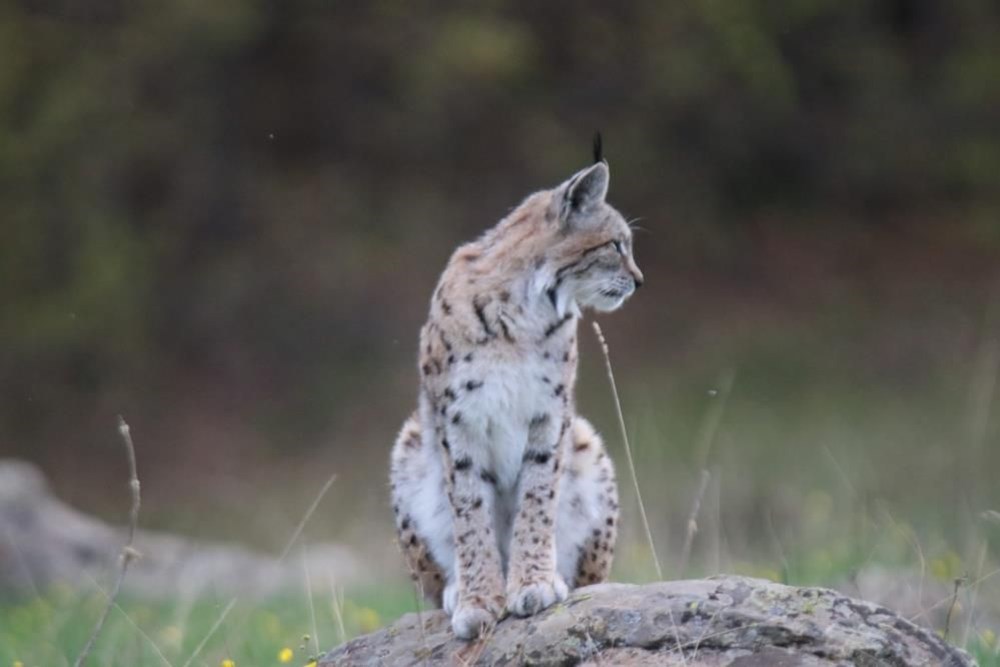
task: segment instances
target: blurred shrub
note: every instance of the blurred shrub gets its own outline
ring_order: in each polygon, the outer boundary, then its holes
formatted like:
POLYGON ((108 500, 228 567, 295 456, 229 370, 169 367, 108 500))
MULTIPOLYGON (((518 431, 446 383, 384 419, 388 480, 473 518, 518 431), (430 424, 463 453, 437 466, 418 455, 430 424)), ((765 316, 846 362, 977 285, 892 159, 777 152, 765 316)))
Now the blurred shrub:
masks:
POLYGON ((261 418, 321 427, 361 378, 389 354, 394 365, 409 357, 409 342, 391 350, 385 342, 419 318, 429 285, 455 239, 473 235, 530 189, 555 182, 587 160, 590 133, 601 127, 615 168, 615 199, 634 211, 678 218, 666 241, 648 241, 646 263, 684 254, 689 266, 739 241, 766 218, 834 234, 844 226, 938 215, 982 243, 998 244, 996 175, 1000 169, 1000 39, 997 4, 984 0, 847 3, 828 0, 620 4, 492 2, 483 5, 242 0, 157 2, 24 0, 0 6, 0 191, 5 206, 0 237, 1 431, 19 440, 90 411, 101 393, 120 391, 134 403, 154 402, 166 387, 196 388, 205 376, 269 402, 261 418))

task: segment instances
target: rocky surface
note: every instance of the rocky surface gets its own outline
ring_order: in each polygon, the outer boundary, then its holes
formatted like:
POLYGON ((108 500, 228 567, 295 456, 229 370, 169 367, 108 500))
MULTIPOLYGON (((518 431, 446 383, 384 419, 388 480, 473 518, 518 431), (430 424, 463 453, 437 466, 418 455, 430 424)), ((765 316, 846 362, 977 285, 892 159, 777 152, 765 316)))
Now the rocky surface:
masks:
MULTIPOLYGON (((51 494, 40 471, 24 461, 0 460, 0 590, 31 592, 57 582, 78 586, 93 586, 95 581, 106 582, 109 574, 116 566, 125 538, 125 529, 107 524, 67 506, 51 494)), ((172 597, 198 594, 210 589, 214 594, 250 596, 267 595, 291 587, 302 589, 303 563, 298 554, 284 562, 273 556, 251 551, 237 545, 195 541, 161 533, 138 530, 134 546, 142 555, 130 568, 123 589, 135 595, 172 597)), ((357 582, 364 580, 365 570, 359 558, 342 545, 310 545, 306 558, 310 575, 320 590, 328 590, 328 580, 357 582)))
POLYGON ((689 667, 743 667, 896 666, 927 665, 955 667, 975 664, 965 653, 952 647, 930 631, 913 624, 887 608, 847 597, 830 589, 790 587, 763 580, 738 577, 720 577, 702 580, 678 581, 643 585, 603 584, 576 590, 568 600, 530 619, 505 618, 484 640, 468 643, 454 639, 443 611, 408 614, 390 627, 356 639, 328 653, 320 662, 320 666, 475 665, 685 665, 689 667))
POLYGON ((852 574, 850 579, 837 582, 832 587, 845 593, 889 607, 901 615, 924 626, 942 629, 947 623, 961 637, 967 624, 973 628, 1000 628, 1000 596, 996 595, 997 588, 984 586, 974 600, 970 599, 974 587, 964 584, 955 605, 951 604, 955 586, 954 579, 926 574, 912 568, 900 567, 891 568, 876 564, 871 564, 852 574))

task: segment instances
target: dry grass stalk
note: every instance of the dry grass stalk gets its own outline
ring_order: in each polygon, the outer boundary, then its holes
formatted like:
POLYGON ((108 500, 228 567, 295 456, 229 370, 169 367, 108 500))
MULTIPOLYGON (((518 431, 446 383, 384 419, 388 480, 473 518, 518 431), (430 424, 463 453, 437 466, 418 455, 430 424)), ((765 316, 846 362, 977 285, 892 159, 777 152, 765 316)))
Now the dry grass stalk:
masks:
POLYGON ((639 485, 618 392, 613 373, 608 346, 599 324, 595 321, 593 327, 604 357, 607 373, 611 387, 620 429, 626 453, 627 462, 629 467, 635 491, 641 519, 654 564, 658 580, 663 580, 662 571, 656 550, 639 485))
POLYGON ((697 518, 699 514, 702 500, 710 482, 711 475, 708 469, 708 462, 736 377, 735 370, 729 368, 720 379, 719 389, 711 392, 711 396, 718 396, 702 423, 697 449, 697 462, 701 471, 699 484, 686 525, 686 534, 678 570, 682 574, 687 570, 694 539, 698 531, 697 518))
MULTIPOLYGON (((172 663, 167 659, 157 644, 129 615, 117 602, 113 602, 113 608, 120 613, 125 620, 146 642, 152 649, 159 659, 168 667, 173 667, 172 663)), ((110 600, 110 596, 91 575, 85 573, 91 584, 99 592, 104 596, 106 600, 110 600)))
POLYGON ((415 572, 413 580, 415 584, 414 590, 416 598, 416 608, 417 620, 420 631, 421 641, 425 654, 424 662, 426 662, 426 656, 429 656, 430 652, 427 642, 426 631, 424 622, 423 611, 425 596, 425 592, 422 578, 415 572))
POLYGON ((480 636, 479 638, 469 643, 452 656, 455 662, 465 667, 471 667, 477 664, 494 636, 498 620, 490 624, 480 636))
MULTIPOLYGON (((283 562, 297 541, 309 520, 334 482, 337 476, 333 474, 328 479, 318 493, 309 507, 306 511, 289 538, 278 559, 279 562, 283 562)), ((188 667, 201 651, 223 622, 238 601, 239 597, 234 595, 229 601, 213 625, 209 632, 184 664, 184 667, 188 667)), ((246 617, 236 625, 240 627, 246 623, 246 617)))
POLYGON ((236 603, 238 598, 233 597, 227 604, 208 632, 185 662, 183 667, 190 667, 195 658, 199 655, 213 635, 218 631, 225 619, 232 610, 236 603))
MULTIPOLYGON (((928 613, 950 602, 954 598, 950 594, 948 597, 942 598, 932 604, 920 613, 906 619, 914 623, 919 619, 921 615, 928 613)), ((971 586, 978 586, 987 581, 1000 574, 1000 568, 998 568, 970 582, 966 582, 971 586)))
POLYGON ((307 547, 303 543, 302 548, 301 555, 306 593, 308 601, 311 621, 312 633, 311 637, 314 645, 314 655, 319 655, 320 651, 319 647, 320 643, 318 636, 318 628, 313 597, 311 580, 307 558, 307 547))
POLYGON ((954 586, 953 593, 949 607, 946 616, 945 623, 942 634, 942 637, 947 641, 949 633, 952 616, 958 601, 958 595, 962 585, 967 581, 967 577, 957 577, 954 581, 954 586))
POLYGON ((675 647, 679 654, 682 664, 686 666, 688 665, 688 661, 684 651, 684 644, 681 643, 680 635, 678 627, 675 621, 672 609, 668 607, 668 615, 674 635, 676 647, 675 647))
POLYGON ((977 566, 976 579, 971 588, 969 611, 966 622, 962 643, 963 646, 968 646, 970 635, 975 618, 975 613, 978 595, 979 585, 979 578, 981 577, 988 551, 988 543, 984 540, 981 545, 977 566))
POLYGON ((283 561, 293 547, 305 526, 336 479, 337 475, 333 473, 320 490, 296 527, 291 535, 279 557, 279 561, 283 561))
POLYGON ((683 648, 693 648, 697 650, 701 643, 705 641, 715 639, 719 637, 739 631, 743 631, 765 626, 765 621, 757 622, 740 625, 722 630, 711 634, 703 634, 696 640, 691 640, 683 644, 679 644, 671 648, 668 654, 672 654, 675 651, 680 651, 683 656, 683 648))
POLYGON ((81 667, 86 661, 115 603, 131 562, 140 556, 133 546, 141 502, 140 483, 138 478, 134 446, 130 433, 130 427, 120 415, 118 421, 118 430, 125 448, 129 466, 129 486, 131 498, 127 540, 121 552, 118 574, 103 610, 93 631, 74 663, 74 667, 81 667))
POLYGON ((697 464, 699 469, 707 469, 710 455, 736 379, 736 372, 732 368, 723 373, 718 383, 718 389, 711 390, 710 395, 716 397, 709 409, 699 431, 699 440, 697 444, 697 464))
POLYGON ((692 656, 692 660, 697 660, 698 651, 701 643, 706 637, 710 629, 714 627, 714 623, 719 613, 723 610, 723 606, 718 606, 715 610, 707 623, 705 628, 699 636, 695 643, 692 656))
POLYGON ((331 611, 338 630, 339 641, 340 645, 347 641, 346 632, 343 619, 343 603, 342 592, 337 587, 332 578, 328 578, 328 582, 331 595, 331 611))
POLYGON ((678 571, 683 575, 686 570, 689 560, 694 538, 698 530, 697 518, 699 513, 703 497, 708 487, 711 476, 707 468, 701 471, 699 487, 692 505, 689 515, 686 527, 686 534, 678 567, 678 571))

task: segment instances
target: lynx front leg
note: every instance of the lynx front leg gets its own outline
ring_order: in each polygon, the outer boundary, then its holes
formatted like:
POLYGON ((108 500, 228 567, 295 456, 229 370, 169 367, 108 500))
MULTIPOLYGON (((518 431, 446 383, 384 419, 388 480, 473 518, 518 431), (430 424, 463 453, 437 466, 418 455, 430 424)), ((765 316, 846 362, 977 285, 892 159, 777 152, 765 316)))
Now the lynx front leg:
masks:
POLYGON ((479 459, 483 458, 484 446, 477 442, 474 429, 465 428, 461 421, 461 415, 457 412, 449 420, 441 441, 448 465, 449 493, 453 510, 456 562, 457 603, 452 614, 452 628, 457 637, 468 639, 474 638, 495 622, 502 612, 505 604, 502 568, 492 521, 495 490, 479 459))
POLYGON ((557 506, 557 482, 564 440, 569 426, 569 419, 557 413, 541 413, 533 418, 529 426, 528 443, 523 459, 520 478, 518 511, 514 521, 507 584, 508 610, 519 616, 531 615, 567 597, 569 588, 556 570, 555 517, 557 506))

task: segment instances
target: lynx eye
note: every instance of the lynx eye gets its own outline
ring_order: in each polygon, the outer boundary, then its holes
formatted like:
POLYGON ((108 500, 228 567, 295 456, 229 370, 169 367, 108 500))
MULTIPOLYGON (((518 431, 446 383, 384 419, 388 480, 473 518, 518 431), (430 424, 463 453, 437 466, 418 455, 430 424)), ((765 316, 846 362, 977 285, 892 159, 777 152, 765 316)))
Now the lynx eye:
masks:
POLYGON ((624 254, 624 247, 622 242, 618 240, 615 240, 612 242, 616 251, 620 254, 624 254))

